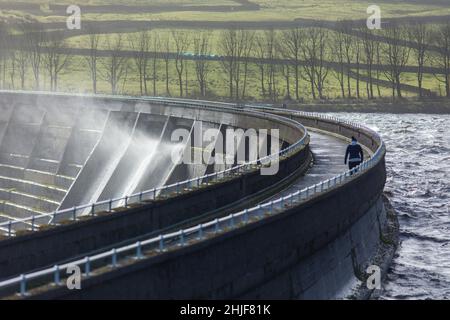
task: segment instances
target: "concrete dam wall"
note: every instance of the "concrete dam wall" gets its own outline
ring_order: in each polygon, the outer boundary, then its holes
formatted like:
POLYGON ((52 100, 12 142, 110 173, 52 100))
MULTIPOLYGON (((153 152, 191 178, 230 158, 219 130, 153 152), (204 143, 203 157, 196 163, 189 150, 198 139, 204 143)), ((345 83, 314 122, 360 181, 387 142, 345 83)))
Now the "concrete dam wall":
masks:
MULTIPOLYGON (((121 169, 113 172, 97 173, 95 168, 109 160, 95 155, 100 145, 117 147, 107 139, 114 134, 106 134, 108 119, 94 149, 72 185, 73 197, 68 207, 74 206, 83 196, 83 179, 95 178, 97 174, 108 176, 96 199, 107 199, 114 193, 124 194, 144 183, 151 188, 152 179, 167 177, 166 183, 174 183, 174 176, 181 180, 224 169, 220 167, 204 165, 189 166, 181 165, 157 174, 146 163, 152 156, 150 146, 146 157, 139 156, 142 143, 139 134, 149 121, 156 128, 150 140, 164 141, 170 120, 194 131, 195 123, 203 122, 216 129, 235 128, 269 128, 275 125, 280 129, 280 149, 289 148, 302 141, 298 148, 280 157, 278 174, 271 176, 261 175, 262 164, 255 170, 251 167, 217 182, 167 193, 114 210, 94 211, 86 207, 85 218, 65 224, 71 213, 60 216, 61 222, 36 232, 28 232, 0 241, 0 275, 5 275, 0 283, 0 296, 11 298, 54 299, 94 299, 98 298, 139 299, 221 299, 226 298, 249 299, 310 299, 363 298, 371 294, 364 291, 366 266, 377 263, 385 271, 395 249, 396 218, 383 194, 386 177, 384 143, 376 133, 359 125, 313 114, 266 108, 177 99, 114 97, 81 97, 67 96, 66 100, 77 106, 95 100, 96 109, 108 109, 108 117, 115 113, 131 132, 127 146, 115 148, 122 154, 113 166, 121 169), (294 181, 302 181, 311 159, 309 138, 305 139, 300 123, 306 127, 343 140, 355 135, 364 147, 370 159, 351 172, 345 172, 300 190, 291 187, 294 181), (78 265, 83 271, 82 290, 68 290, 64 285, 65 269, 71 265, 78 265), (141 182, 130 183, 124 172, 146 172, 141 182), (97 159, 89 169, 89 159, 97 159), (208 213, 216 211, 215 219, 208 213), (126 158, 138 159, 135 163, 126 158)), ((42 100, 56 100, 59 96, 43 95, 42 100)))
MULTIPOLYGON (((123 100, 122 108, 127 111, 108 110, 103 131, 61 203, 61 207, 70 207, 121 196, 132 190, 143 190, 164 184, 168 181, 178 181, 196 174, 203 175, 208 168, 201 165, 193 170, 191 165, 166 166, 171 163, 170 154, 162 152, 152 153, 162 143, 170 144, 170 131, 180 127, 193 131, 200 118, 203 128, 214 127, 213 119, 220 119, 216 127, 231 127, 280 128, 280 137, 290 145, 305 135, 304 129, 289 122, 239 112, 241 119, 236 120, 236 115, 226 114, 221 110, 195 107, 190 108, 174 105, 168 106, 123 100), (148 153, 142 152, 143 148, 153 149, 148 153), (140 170, 139 181, 133 177, 140 170), (144 126, 146 135, 141 134, 144 126), (149 156, 153 166, 148 163, 149 156), (129 111, 139 108, 138 112, 129 111), (158 167, 155 163, 163 162, 158 167), (130 134, 122 134, 125 130, 130 134)), ((40 267, 154 231, 162 229, 209 212, 220 209, 241 199, 245 200, 260 193, 278 183, 298 170, 299 164, 309 161, 309 152, 306 144, 303 149, 280 161, 279 170, 276 175, 264 177, 256 170, 251 170, 232 177, 227 177, 219 183, 201 185, 193 191, 180 194, 176 197, 166 197, 144 202, 124 210, 123 206, 112 211, 107 209, 108 203, 100 205, 95 216, 89 215, 90 207, 83 211, 87 218, 71 224, 72 211, 58 215, 56 219, 57 225, 43 226, 39 232, 29 232, 31 228, 21 231, 20 235, 0 242, 0 276, 5 277, 40 267)), ((88 101, 99 110, 107 105, 100 97, 97 101, 88 101)), ((25 99, 20 95, 14 101, 25 99)), ((50 103, 44 94, 45 104, 50 103)), ((53 215, 49 214, 46 219, 53 219, 53 215)), ((213 171, 222 168, 212 168, 213 171)))

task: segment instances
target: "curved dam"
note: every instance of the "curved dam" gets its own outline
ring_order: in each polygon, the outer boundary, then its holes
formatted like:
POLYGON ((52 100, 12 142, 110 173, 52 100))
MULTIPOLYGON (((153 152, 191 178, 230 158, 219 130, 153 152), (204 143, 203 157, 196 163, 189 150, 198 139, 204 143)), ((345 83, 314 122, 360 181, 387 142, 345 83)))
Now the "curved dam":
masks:
POLYGON ((386 148, 378 134, 360 125, 314 114, 269 108, 202 101, 146 97, 90 96, 4 91, 0 93, 2 113, 0 136, 1 199, 0 244, 0 296, 5 298, 68 299, 79 298, 168 299, 215 298, 302 299, 367 298, 375 291, 366 286, 368 266, 377 266, 384 275, 397 244, 395 215, 383 193, 386 176, 384 157, 386 148), (343 155, 350 136, 356 136, 364 149, 366 161, 350 173, 343 164, 343 155), (65 285, 66 269, 77 265, 82 271, 82 290, 68 290, 65 285), (184 139, 173 132, 185 132, 184 139), (241 134, 228 135, 230 129, 241 134))

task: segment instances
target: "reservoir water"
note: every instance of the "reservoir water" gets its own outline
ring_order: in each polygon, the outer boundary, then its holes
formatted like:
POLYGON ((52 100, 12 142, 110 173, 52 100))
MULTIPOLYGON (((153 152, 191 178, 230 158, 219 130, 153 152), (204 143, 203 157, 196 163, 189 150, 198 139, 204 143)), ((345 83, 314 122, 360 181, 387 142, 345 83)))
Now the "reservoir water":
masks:
POLYGON ((337 113, 329 113, 331 115, 363 124, 379 132, 386 143, 387 149, 386 163, 388 174, 387 184, 385 190, 398 214, 400 226, 400 245, 383 286, 381 299, 450 299, 450 115, 399 114, 337 113))

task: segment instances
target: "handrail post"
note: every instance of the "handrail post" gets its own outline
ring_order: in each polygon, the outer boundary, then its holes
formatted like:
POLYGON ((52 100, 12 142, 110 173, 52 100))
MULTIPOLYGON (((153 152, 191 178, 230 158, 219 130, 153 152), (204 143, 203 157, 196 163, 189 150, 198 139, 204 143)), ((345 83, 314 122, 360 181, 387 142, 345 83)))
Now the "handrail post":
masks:
POLYGON ((201 240, 203 237, 203 225, 201 224, 199 225, 198 236, 198 240, 201 240))
POLYGON ((85 273, 86 277, 89 277, 90 271, 90 259, 88 255, 86 258, 85 256, 85 273))
POLYGON ((12 227, 12 222, 13 221, 9 220, 8 227, 8 236, 11 237, 12 227))
POLYGON ((25 296, 26 294, 26 276, 25 274, 21 274, 20 287, 20 294, 21 296, 25 296))
POLYGON ((259 217, 262 218, 264 217, 264 210, 262 210, 262 208, 261 204, 258 204, 257 209, 259 217))
POLYGON ((75 221, 76 221, 76 209, 77 211, 76 206, 74 206, 72 212, 72 220, 75 221))
POLYGON ((162 251, 160 252, 164 251, 164 236, 162 235, 160 235, 159 246, 159 251, 162 251))
POLYGON ((125 196, 125 200, 124 198, 125 202, 125 208, 129 207, 128 206, 128 196, 125 196))
POLYGON ((116 248, 113 248, 112 251, 112 267, 115 268, 117 267, 117 252, 116 248))
POLYGON ((95 216, 95 203, 92 203, 91 208, 91 216, 95 216))
POLYGON ((215 233, 218 233, 220 231, 219 228, 219 221, 216 217, 215 222, 215 233))
POLYGON ((136 244, 137 248, 136 246, 136 257, 137 259, 141 259, 143 257, 142 252, 142 248, 141 243, 139 240, 136 244))
POLYGON ((33 214, 32 217, 32 228, 31 229, 33 233, 35 230, 35 214, 33 214))
POLYGON ((184 229, 181 229, 180 234, 180 246, 185 246, 185 240, 184 229))
POLYGON ((142 202, 143 196, 143 191, 141 191, 139 195, 139 202, 142 202))
POLYGON ((59 267, 60 266, 56 265, 54 267, 54 284, 56 285, 60 285, 60 272, 59 267))
POLYGON ((234 228, 235 224, 234 223, 234 215, 232 212, 230 219, 230 228, 234 228))
POLYGON ((109 210, 107 211, 112 212, 112 199, 110 199, 109 202, 109 210))

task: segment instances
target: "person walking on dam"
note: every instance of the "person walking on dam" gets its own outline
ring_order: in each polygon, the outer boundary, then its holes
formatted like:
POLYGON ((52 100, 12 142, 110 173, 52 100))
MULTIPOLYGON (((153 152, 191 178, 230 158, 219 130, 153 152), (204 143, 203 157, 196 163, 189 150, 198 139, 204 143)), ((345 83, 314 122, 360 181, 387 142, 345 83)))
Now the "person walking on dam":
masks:
POLYGON ((364 161, 364 155, 362 147, 358 144, 356 137, 352 137, 351 140, 351 144, 349 145, 348 146, 346 150, 345 159, 344 163, 347 164, 347 160, 348 162, 349 168, 350 170, 356 167, 364 161))

